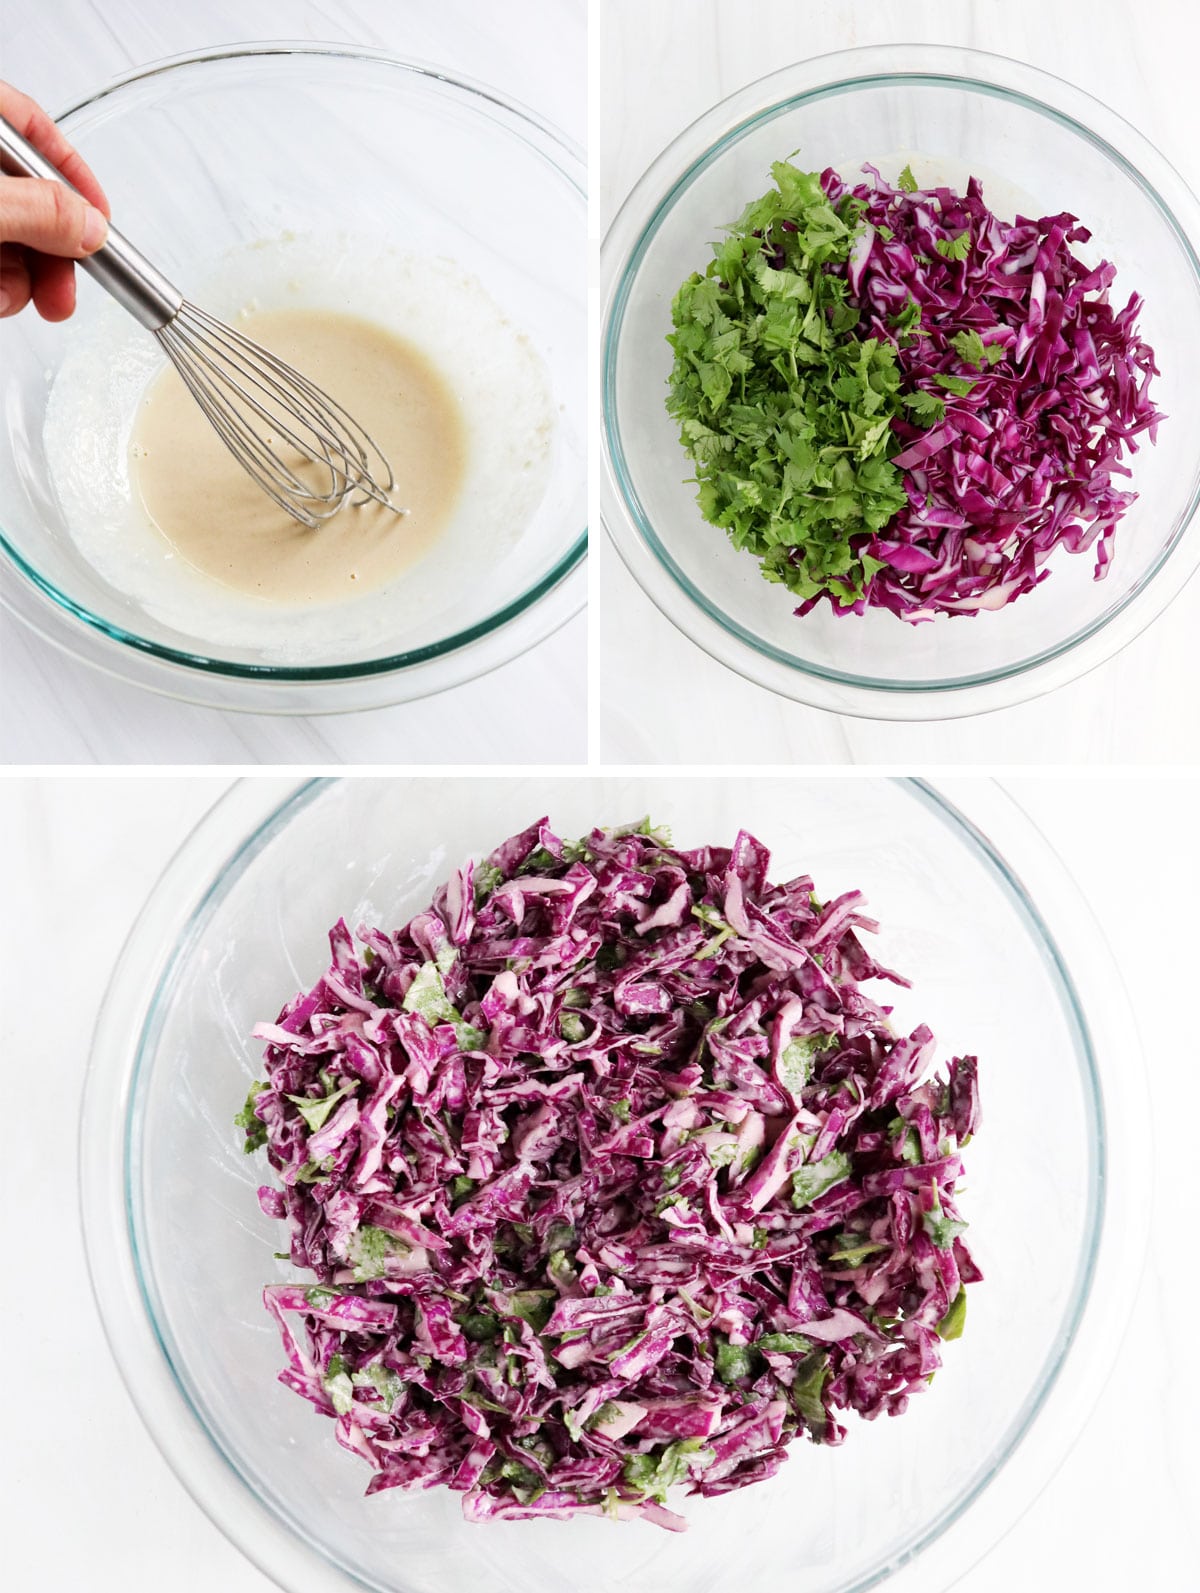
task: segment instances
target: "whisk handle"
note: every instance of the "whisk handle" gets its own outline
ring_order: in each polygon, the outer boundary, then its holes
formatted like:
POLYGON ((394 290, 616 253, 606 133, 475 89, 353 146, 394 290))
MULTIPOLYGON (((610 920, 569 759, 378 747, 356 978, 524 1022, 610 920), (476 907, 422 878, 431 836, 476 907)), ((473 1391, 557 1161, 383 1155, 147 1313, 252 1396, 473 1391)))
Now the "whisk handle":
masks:
MULTIPOLYGON (((147 328, 157 331, 175 317, 183 302, 183 295, 111 223, 105 243, 93 254, 77 263, 108 293, 147 328)), ((19 175, 51 180, 77 191, 48 160, 4 119, 0 116, 0 152, 5 168, 19 175)))

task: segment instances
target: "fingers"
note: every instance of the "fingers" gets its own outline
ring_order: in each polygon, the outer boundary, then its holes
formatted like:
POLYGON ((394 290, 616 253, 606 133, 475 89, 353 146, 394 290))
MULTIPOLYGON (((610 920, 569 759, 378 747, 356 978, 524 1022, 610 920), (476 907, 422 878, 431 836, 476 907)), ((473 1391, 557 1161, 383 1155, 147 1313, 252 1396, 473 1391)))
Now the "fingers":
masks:
POLYGON ((98 209, 58 182, 31 178, 2 176, 0 180, 0 240, 22 244, 45 253, 72 259, 84 258, 101 246, 107 233, 107 220, 98 209))
POLYGON ((51 118, 30 98, 6 83, 0 81, 0 112, 14 127, 49 159, 87 200, 108 216, 110 212, 107 198, 92 172, 51 118))
POLYGON ((76 278, 74 268, 70 261, 62 258, 32 253, 27 260, 33 303, 43 319, 49 322, 59 322, 68 319, 74 311, 76 302, 76 278))
POLYGON ((24 252, 17 248, 0 248, 0 318, 18 313, 30 300, 33 291, 24 252))

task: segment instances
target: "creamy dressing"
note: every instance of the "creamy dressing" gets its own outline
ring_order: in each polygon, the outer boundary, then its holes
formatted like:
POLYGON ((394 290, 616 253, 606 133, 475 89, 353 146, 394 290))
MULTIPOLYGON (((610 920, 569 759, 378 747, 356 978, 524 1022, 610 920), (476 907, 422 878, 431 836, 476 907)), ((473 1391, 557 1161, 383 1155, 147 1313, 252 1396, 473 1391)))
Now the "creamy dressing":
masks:
POLYGON ((373 501, 360 505, 348 502, 315 529, 304 526, 271 501, 223 443, 172 366, 161 372, 140 406, 130 442, 130 474, 151 521, 175 552, 195 569, 237 591, 295 606, 328 604, 386 584, 423 557, 451 517, 462 486, 467 460, 466 434, 458 403, 429 359, 413 345, 367 320, 327 310, 292 308, 241 315, 236 326, 322 388, 360 424, 388 461, 396 478, 391 500, 408 511, 402 516, 373 501))

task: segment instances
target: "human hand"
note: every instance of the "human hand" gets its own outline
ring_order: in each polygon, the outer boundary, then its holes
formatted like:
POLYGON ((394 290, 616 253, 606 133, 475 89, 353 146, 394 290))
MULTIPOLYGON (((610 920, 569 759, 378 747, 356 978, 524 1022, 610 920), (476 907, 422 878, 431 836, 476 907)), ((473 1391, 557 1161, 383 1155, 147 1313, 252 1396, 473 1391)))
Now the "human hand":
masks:
POLYGON ((56 181, 0 174, 0 318, 17 313, 31 301, 47 321, 63 321, 73 313, 76 293, 73 262, 96 252, 107 236, 108 201, 89 168, 48 115, 34 101, 6 83, 0 82, 0 114, 58 168, 79 193, 75 193, 56 181))

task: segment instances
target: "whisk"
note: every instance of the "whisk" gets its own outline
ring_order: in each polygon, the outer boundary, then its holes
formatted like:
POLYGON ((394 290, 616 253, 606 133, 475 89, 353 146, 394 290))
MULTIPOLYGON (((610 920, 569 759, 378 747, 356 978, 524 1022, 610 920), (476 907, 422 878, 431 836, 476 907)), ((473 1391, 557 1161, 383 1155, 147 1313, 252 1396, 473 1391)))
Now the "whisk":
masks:
MULTIPOLYGON (((191 303, 111 224, 104 245, 78 264, 156 338, 219 437, 266 495, 298 522, 315 529, 347 503, 359 506, 373 500, 400 515, 407 512, 390 501, 396 482, 390 464, 369 435, 340 404, 294 368, 239 331, 191 303)), ((73 187, 58 170, 4 119, 0 117, 0 157, 16 174, 52 180, 73 187)))

